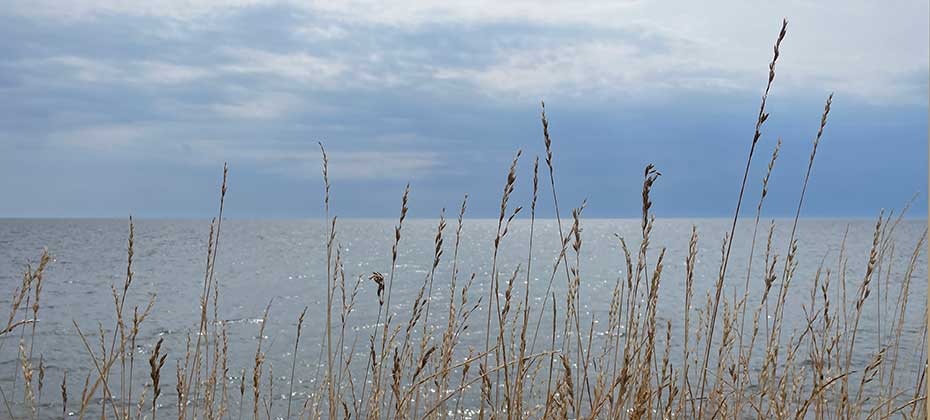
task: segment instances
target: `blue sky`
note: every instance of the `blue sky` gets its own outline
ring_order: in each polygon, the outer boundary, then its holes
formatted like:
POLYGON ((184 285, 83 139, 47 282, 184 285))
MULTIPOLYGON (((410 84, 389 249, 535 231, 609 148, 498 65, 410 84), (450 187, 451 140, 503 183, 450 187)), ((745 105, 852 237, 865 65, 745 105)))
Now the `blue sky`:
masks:
MULTIPOLYGON (((395 217, 405 183, 411 182, 411 215, 431 218, 443 207, 455 208, 467 191, 472 216, 494 216, 510 159, 522 147, 515 201, 528 200, 533 156, 543 153, 538 101, 546 100, 553 136, 557 182, 564 207, 589 199, 588 217, 627 217, 638 215, 642 168, 651 161, 663 174, 654 190, 656 214, 671 217, 713 217, 731 215, 781 17, 790 19, 748 192, 754 208, 764 167, 778 136, 785 142, 772 179, 766 212, 771 216, 792 215, 826 96, 835 91, 834 107, 817 158, 803 215, 811 217, 873 217, 880 208, 898 208, 919 193, 912 215, 926 216, 930 10, 927 1, 901 1, 893 8, 867 1, 781 2, 775 5, 723 1, 707 7, 696 2, 500 2, 485 0, 431 4, 419 2, 211 1, 157 0, 139 4, 102 0, 54 1, 7 2, 0 17, 0 217, 208 217, 215 212, 222 162, 231 166, 228 214, 234 217, 314 217, 322 214, 319 140, 330 153, 334 208, 340 216, 395 217)), ((551 206, 543 199, 539 212, 551 216, 551 206)))

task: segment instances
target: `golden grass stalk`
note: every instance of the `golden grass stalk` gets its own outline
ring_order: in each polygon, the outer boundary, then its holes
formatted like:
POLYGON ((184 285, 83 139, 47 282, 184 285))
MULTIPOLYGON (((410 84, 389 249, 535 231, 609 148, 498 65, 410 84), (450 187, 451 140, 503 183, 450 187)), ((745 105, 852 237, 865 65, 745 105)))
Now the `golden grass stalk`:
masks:
MULTIPOLYGON (((156 415, 158 404, 158 399, 161 394, 161 385, 160 387, 161 371, 167 358, 167 354, 161 354, 161 347, 164 339, 159 339, 155 346, 149 359, 150 373, 150 378, 152 382, 152 389, 153 391, 151 409, 153 419, 157 418, 156 415)), ((66 393, 63 386, 63 400, 66 401, 66 393)))
POLYGON ((305 307, 299 316, 296 331, 296 336, 292 361, 292 366, 290 378, 290 384, 288 394, 288 401, 286 419, 290 420, 292 398, 294 393, 293 391, 295 379, 297 357, 302 329, 303 324, 308 307, 305 307))
MULTIPOLYGON (((730 240, 715 288, 715 294, 713 307, 710 318, 702 368, 702 375, 699 388, 699 394, 704 396, 708 367, 708 363, 715 330, 715 325, 721 293, 723 289, 732 242, 735 232, 749 171, 756 146, 761 136, 761 130, 762 126, 768 118, 769 114, 765 112, 766 102, 775 77, 775 66, 780 53, 779 48, 786 34, 787 21, 785 18, 773 49, 773 58, 769 66, 768 82, 763 94, 753 137, 742 180, 729 236, 730 240)), ((700 418, 703 414, 705 404, 701 404, 698 414, 700 418)))

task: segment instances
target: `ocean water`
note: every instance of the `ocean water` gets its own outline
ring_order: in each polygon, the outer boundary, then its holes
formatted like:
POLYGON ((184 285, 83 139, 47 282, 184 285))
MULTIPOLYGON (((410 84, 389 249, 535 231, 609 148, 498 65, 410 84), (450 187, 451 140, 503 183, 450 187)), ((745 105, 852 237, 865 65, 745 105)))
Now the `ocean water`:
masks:
MULTIPOLYGON (((216 261, 216 276, 219 286, 218 314, 228 327, 232 389, 238 387, 240 368, 251 370, 263 311, 271 303, 264 348, 274 375, 275 411, 284 410, 297 318, 304 306, 309 308, 298 354, 295 406, 316 386, 325 318, 326 228, 324 220, 224 220, 216 261)), ((83 330, 98 353, 97 323, 111 333, 115 319, 111 286, 121 287, 126 271, 128 220, 28 220, 0 219, 0 288, 0 311, 8 311, 11 292, 19 283, 26 263, 37 260, 44 246, 54 258, 46 271, 35 337, 33 366, 41 355, 46 369, 42 411, 49 416, 62 412, 59 385, 66 369, 70 398, 68 411, 77 411, 84 378, 93 371, 93 364, 77 333, 73 321, 83 330)), ((144 306, 153 292, 157 295, 153 312, 143 325, 136 343, 136 394, 147 379, 147 360, 156 341, 163 337, 168 360, 163 378, 163 414, 173 414, 175 360, 184 358, 184 341, 198 329, 200 295, 203 285, 209 222, 202 220, 136 220, 134 278, 125 307, 144 306)), ((666 248, 659 294, 658 323, 672 322, 671 354, 681 353, 685 287, 684 264, 692 224, 700 234, 694 300, 697 307, 718 277, 722 240, 731 223, 723 219, 657 219, 652 235, 648 259, 651 273, 660 249, 666 248)), ((819 266, 832 271, 832 296, 837 296, 841 267, 838 257, 845 237, 847 290, 851 301, 865 273, 875 220, 802 220, 797 228, 798 266, 788 294, 787 324, 799 327, 810 300, 811 283, 819 266)), ((389 273, 395 220, 338 220, 336 238, 349 286, 361 277, 355 309, 350 318, 346 348, 354 348, 363 365, 378 307, 375 284, 367 279, 372 272, 389 273)), ((582 318, 595 320, 595 348, 606 325, 610 296, 617 281, 626 278, 625 262, 616 235, 624 236, 634 254, 640 242, 639 219, 583 220, 580 258, 582 318)), ((927 227, 926 220, 905 220, 894 230, 893 247, 881 267, 861 320, 854 365, 862 365, 882 345, 891 328, 889 318, 878 314, 894 312, 909 259, 927 227)), ((401 238, 391 310, 404 323, 432 262, 437 220, 407 220, 401 238)), ((921 251, 913 275, 897 372, 905 390, 916 378, 926 351, 924 314, 927 300, 927 254, 921 251)), ((458 259, 460 285, 474 273, 473 301, 487 294, 497 220, 465 219, 458 259)), ((544 300, 544 293, 561 243, 555 220, 536 220, 529 281, 533 323, 544 300)), ((516 220, 503 242, 497 268, 505 280, 520 266, 514 300, 522 302, 528 258, 529 220, 516 220)), ((444 251, 433 286, 430 325, 445 326, 455 229, 454 218, 445 230, 444 251)), ((738 224, 725 287, 726 296, 743 291, 753 226, 748 218, 738 224)), ((15 406, 23 403, 22 386, 12 384, 18 368, 19 331, 0 338, 0 387, 15 406)), ((759 230, 750 282, 750 309, 757 306, 761 292, 763 258, 768 221, 763 221, 759 230)), ((792 221, 776 219, 772 251, 783 261, 792 221)), ((478 310, 463 340, 478 347, 484 341, 484 308, 478 310)), ((562 316, 567 282, 561 266, 552 286, 562 316)), ((548 328, 541 328, 540 342, 549 342, 548 328)), ((575 264, 574 251, 568 257, 575 264)))

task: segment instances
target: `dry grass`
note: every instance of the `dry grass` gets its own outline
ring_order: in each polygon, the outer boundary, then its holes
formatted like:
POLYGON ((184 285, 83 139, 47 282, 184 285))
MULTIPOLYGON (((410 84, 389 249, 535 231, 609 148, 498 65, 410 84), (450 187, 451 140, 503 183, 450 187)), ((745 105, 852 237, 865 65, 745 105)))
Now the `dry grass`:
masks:
MULTIPOLYGON (((296 411, 292 409, 299 347, 307 308, 298 316, 285 408, 274 405, 274 376, 263 347, 271 303, 264 310, 251 370, 251 395, 246 395, 247 367, 230 377, 227 325, 218 317, 219 288, 214 269, 220 242, 228 173, 224 166, 218 217, 210 224, 196 338, 188 337, 185 348, 166 349, 159 338, 149 358, 149 379, 133 401, 133 372, 137 340, 148 316, 156 316, 154 294, 144 306, 127 307, 127 296, 133 292, 134 224, 130 217, 124 284, 111 287, 115 316, 110 329, 97 322, 95 335, 84 334, 89 320, 73 321, 92 372, 85 380, 78 407, 69 406, 66 370, 61 385, 62 417, 75 408, 77 417, 124 418, 278 418, 369 418, 420 419, 445 418, 774 418, 779 419, 926 418, 926 365, 914 379, 895 374, 900 361, 914 352, 901 347, 912 276, 926 241, 926 230, 905 259, 895 258, 894 231, 901 219, 879 214, 862 277, 849 280, 852 296, 847 297, 848 258, 844 239, 835 269, 821 260, 806 302, 789 301, 789 291, 802 255, 795 236, 815 158, 828 118, 833 95, 827 100, 813 144, 785 254, 773 250, 774 221, 769 226, 761 268, 752 266, 763 205, 782 141, 775 143, 756 208, 748 264, 741 292, 732 284, 733 295, 725 293, 732 246, 754 155, 767 119, 766 102, 775 79, 775 67, 787 25, 785 21, 778 35, 730 229, 721 242, 718 276, 707 296, 694 295, 700 235, 693 226, 685 262, 684 318, 659 322, 657 311, 666 260, 665 248, 653 249, 651 237, 656 221, 650 192, 661 175, 651 163, 643 171, 639 246, 631 251, 620 235, 617 266, 626 274, 613 284, 605 330, 579 314, 585 288, 583 218, 584 203, 572 210, 570 224, 561 222, 549 123, 544 104, 541 115, 546 166, 561 247, 545 281, 536 284, 531 275, 539 183, 539 158, 534 159, 526 263, 503 272, 498 261, 504 246, 525 246, 508 242, 511 224, 523 207, 511 207, 522 151, 517 152, 506 174, 488 276, 460 278, 459 255, 468 195, 461 202, 450 261, 444 261, 446 220, 444 210, 435 231, 433 258, 408 314, 393 314, 391 301, 408 207, 409 186, 404 190, 392 247, 389 274, 360 274, 347 284, 336 216, 331 215, 328 159, 322 145, 326 225, 325 318, 318 332, 322 340, 313 389, 296 411), (873 307, 891 329, 878 331, 877 351, 863 363, 855 363, 861 315, 873 307), (451 266, 447 307, 437 312, 431 307, 438 266, 444 262, 451 266), (347 327, 358 303, 379 308, 370 336, 347 327), (463 336, 478 311, 484 311, 483 348, 477 350, 463 343, 463 336), (162 402, 163 368, 168 357, 176 362, 176 402, 162 402), (786 331, 785 310, 789 305, 802 308, 804 327, 786 331), (903 273, 898 294, 889 306, 889 283, 896 273, 903 273), (472 301, 474 281, 486 282, 487 295, 472 301), (376 292, 359 297, 365 278, 376 292), (564 273, 566 288, 553 290, 553 282, 564 273), (762 284, 762 296, 751 296, 753 280, 762 284), (531 306, 530 296, 541 296, 542 305, 531 306), (682 336, 673 335, 673 325, 684 327, 682 336), (178 411, 157 410, 173 403, 178 411), (538 342, 541 328, 550 340, 538 342), (607 339, 595 344, 596 333, 607 339), (905 266, 891 270, 897 260, 905 266)), ((29 266, 12 294, 10 312, 0 336, 19 335, 13 389, 0 389, 6 415, 12 418, 41 418, 45 372, 41 346, 33 347, 45 269, 51 260, 46 251, 35 267, 29 266)))

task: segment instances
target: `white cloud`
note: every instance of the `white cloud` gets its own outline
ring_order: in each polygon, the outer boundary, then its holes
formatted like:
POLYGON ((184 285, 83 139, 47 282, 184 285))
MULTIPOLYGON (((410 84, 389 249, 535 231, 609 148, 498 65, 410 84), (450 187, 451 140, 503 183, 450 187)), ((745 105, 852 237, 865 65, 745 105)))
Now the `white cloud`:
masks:
POLYGON ((153 60, 131 60, 127 61, 96 59, 72 55, 64 55, 38 59, 27 59, 19 61, 16 66, 32 70, 39 70, 52 68, 55 73, 53 83, 60 80, 63 72, 78 81, 90 83, 113 83, 151 85, 169 85, 186 83, 210 76, 210 72, 202 68, 153 60))
POLYGON ((103 124, 105 125, 90 126, 50 133, 48 139, 52 149, 75 147, 85 149, 98 153, 120 153, 131 147, 138 141, 146 137, 148 130, 144 127, 136 125, 120 124, 103 124))
POLYGON ((434 77, 441 79, 466 80, 492 92, 502 92, 508 95, 533 97, 555 95, 575 95, 580 96, 619 95, 646 97, 671 91, 715 90, 739 88, 742 81, 724 77, 730 70, 704 61, 699 56, 699 48, 684 44, 670 51, 657 52, 645 51, 635 43, 619 42, 587 41, 537 49, 506 51, 499 53, 500 59, 486 68, 476 69, 441 68, 434 73, 434 77))
POLYGON ((118 80, 125 76, 125 72, 119 68, 102 61, 95 60, 74 56, 59 56, 50 58, 41 63, 34 61, 26 61, 24 64, 28 66, 39 64, 49 64, 62 66, 72 71, 76 79, 85 82, 98 82, 118 80))
POLYGON ((276 119, 284 116, 291 112, 302 104, 301 99, 293 95, 285 94, 263 94, 246 98, 237 102, 213 104, 212 110, 226 118, 247 119, 276 119))
POLYGON ((341 26, 333 24, 327 24, 325 25, 305 25, 294 29, 294 33, 297 37, 312 40, 325 40, 330 41, 344 39, 351 35, 348 30, 341 26))
MULTIPOLYGON (((301 179, 316 179, 320 177, 322 157, 316 144, 310 141, 285 147, 268 140, 242 138, 226 139, 182 138, 179 134, 198 132, 198 126, 172 123, 149 123, 145 124, 98 124, 51 132, 46 137, 46 153, 57 156, 71 156, 77 151, 90 151, 95 155, 120 160, 132 161, 142 158, 148 161, 162 161, 201 166, 214 166, 226 161, 235 166, 250 166, 272 174, 301 179)), ((409 143, 409 135, 397 135, 367 139, 369 143, 384 143, 392 149, 386 150, 328 150, 331 179, 356 180, 391 179, 407 180, 425 177, 443 164, 443 155, 435 151, 419 149, 409 143)))
POLYGON ((473 23, 512 21, 525 21, 548 24, 576 23, 603 26, 615 26, 617 22, 614 18, 621 16, 638 5, 636 0, 607 1, 603 0, 583 2, 564 0, 549 1, 519 0, 503 2, 494 0, 468 0, 440 2, 427 2, 412 0, 393 2, 384 2, 376 0, 355 0, 339 2, 317 0, 305 3, 314 9, 348 20, 360 21, 403 26, 458 22, 473 23))
MULTIPOLYGON (((441 164, 441 156, 435 152, 417 151, 328 151, 330 178, 335 179, 370 180, 381 179, 391 179, 410 180, 424 177, 441 164)), ((320 154, 299 155, 281 154, 274 155, 277 164, 266 166, 272 171, 296 177, 315 178, 320 176, 321 166, 320 154)))
MULTIPOLYGON (((443 157, 438 152, 420 150, 360 151, 340 151, 328 150, 330 178, 334 179, 357 180, 390 179, 415 179, 423 177, 442 165, 443 157)), ((270 146, 264 147, 255 145, 232 148, 222 142, 204 140, 189 143, 194 155, 204 162, 212 164, 223 161, 260 167, 267 172, 297 178, 316 179, 321 177, 322 156, 317 148, 311 147, 309 152, 305 147, 298 151, 282 149, 270 146)))
MULTIPOLYGON (((141 3, 110 0, 39 1, 14 3, 9 11, 41 19, 88 20, 117 16, 147 16, 171 22, 168 26, 198 27, 217 24, 215 17, 236 14, 258 6, 283 5, 296 11, 295 16, 310 16, 327 23, 299 25, 289 29, 298 40, 343 42, 372 51, 334 51, 324 57, 307 51, 273 52, 231 46, 224 51, 232 61, 217 63, 219 70, 296 81, 308 85, 341 88, 361 86, 404 86, 431 82, 423 77, 470 82, 489 94, 570 95, 582 91, 616 94, 670 89, 760 89, 781 17, 791 20, 779 67, 779 88, 796 92, 837 92, 842 95, 878 102, 927 102, 925 87, 905 79, 930 68, 930 29, 925 22, 930 6, 925 0, 907 0, 888 4, 863 0, 832 0, 820 3, 794 0, 774 3, 749 3, 735 0, 708 4, 684 0, 664 2, 597 0, 593 1, 479 0, 438 2, 355 0, 340 1, 254 0, 205 1, 157 0, 141 3), (558 30, 569 28, 579 35, 573 39, 551 39, 551 45, 509 49, 494 41, 500 32, 489 34, 486 51, 497 61, 479 67, 433 63, 430 54, 415 57, 415 61, 394 68, 377 59, 382 55, 396 57, 418 45, 397 45, 395 50, 383 51, 383 45, 359 38, 349 27, 366 27, 365 37, 380 30, 398 30, 413 34, 425 27, 447 26, 454 32, 464 27, 470 30, 492 23, 515 25, 516 36, 522 23, 558 30), (663 50, 650 51, 650 39, 661 40, 663 50)), ((128 70, 112 63, 72 61, 82 80, 95 81, 116 79, 180 84, 210 74, 178 64, 166 69, 152 63, 128 70)))
POLYGON ((177 84, 191 82, 209 76, 210 72, 206 69, 192 66, 188 66, 156 61, 141 61, 135 65, 139 73, 136 80, 147 83, 166 84, 177 84))
POLYGON ((317 85, 325 85, 332 84, 348 67, 344 64, 337 61, 315 56, 301 52, 286 54, 279 54, 253 49, 237 49, 227 49, 224 54, 233 59, 231 62, 221 66, 222 71, 247 74, 255 74, 276 77, 317 85))
POLYGON ((31 70, 26 74, 34 78, 43 70, 51 70, 54 76, 45 80, 50 83, 59 83, 64 75, 81 82, 100 84, 173 85, 188 83, 222 74, 244 74, 270 78, 278 78, 318 86, 334 86, 348 66, 337 61, 313 56, 305 53, 278 54, 254 49, 226 48, 221 55, 226 59, 213 66, 179 64, 155 60, 135 60, 101 59, 72 55, 65 55, 36 59, 24 59, 13 64, 18 67, 31 70))
POLYGON ((443 2, 428 2, 413 0, 386 2, 375 0, 351 0, 337 2, 322 0, 151 0, 144 2, 129 2, 121 0, 73 0, 66 2, 54 0, 36 0, 31 2, 14 3, 11 10, 24 15, 39 16, 65 20, 84 20, 116 15, 157 17, 185 21, 208 18, 250 7, 286 4, 292 7, 329 15, 346 21, 378 23, 397 25, 418 25, 440 22, 478 22, 502 20, 526 20, 551 23, 569 22, 608 25, 612 23, 612 18, 638 5, 637 0, 576 2, 564 0, 539 2, 531 0, 520 0, 505 2, 490 0, 462 0, 443 2))
POLYGON ((208 17, 212 15, 229 11, 244 7, 272 3, 266 0, 150 0, 142 2, 137 2, 118 0, 74 0, 68 1, 46 0, 37 0, 25 2, 14 2, 9 10, 23 15, 36 16, 64 20, 89 20, 104 16, 122 15, 127 16, 146 16, 184 20, 208 17))

